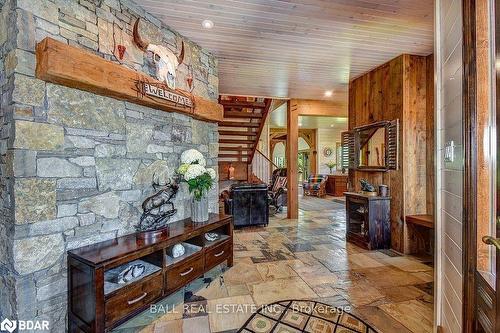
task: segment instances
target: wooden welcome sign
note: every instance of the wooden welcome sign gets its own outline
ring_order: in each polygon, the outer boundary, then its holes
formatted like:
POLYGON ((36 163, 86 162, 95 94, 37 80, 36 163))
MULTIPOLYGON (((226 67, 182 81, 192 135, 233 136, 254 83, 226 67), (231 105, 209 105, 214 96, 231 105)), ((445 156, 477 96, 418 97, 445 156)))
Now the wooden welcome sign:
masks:
POLYGON ((36 45, 36 77, 46 81, 94 93, 100 95, 116 98, 145 106, 170 112, 181 112, 202 120, 218 122, 223 120, 223 106, 217 103, 188 93, 178 89, 174 91, 170 89, 163 83, 146 75, 107 60, 76 47, 71 46, 47 37, 36 45))

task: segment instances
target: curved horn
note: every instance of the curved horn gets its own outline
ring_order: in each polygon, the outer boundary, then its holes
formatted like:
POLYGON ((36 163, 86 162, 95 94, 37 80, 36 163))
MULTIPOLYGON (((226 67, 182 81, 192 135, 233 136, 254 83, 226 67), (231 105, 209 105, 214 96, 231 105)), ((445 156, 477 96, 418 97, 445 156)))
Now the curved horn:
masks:
POLYGON ((182 45, 180 54, 177 57, 178 63, 179 65, 182 64, 182 63, 184 59, 184 43, 182 40, 182 45))
POLYGON ((141 38, 138 31, 139 18, 138 18, 135 23, 133 29, 133 38, 135 43, 142 51, 146 51, 148 46, 148 43, 145 43, 141 38))

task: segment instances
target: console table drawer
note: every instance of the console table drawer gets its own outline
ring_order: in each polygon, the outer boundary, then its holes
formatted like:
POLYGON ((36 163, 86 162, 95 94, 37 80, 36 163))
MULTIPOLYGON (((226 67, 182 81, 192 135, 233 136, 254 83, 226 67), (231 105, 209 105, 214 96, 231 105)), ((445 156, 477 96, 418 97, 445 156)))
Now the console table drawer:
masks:
POLYGON ((224 242, 216 246, 209 250, 205 254, 205 270, 208 270, 223 262, 223 261, 227 259, 231 251, 231 245, 230 241, 224 241, 224 242))
POLYGON ((105 303, 105 313, 107 326, 111 325, 118 320, 124 317, 161 296, 163 277, 161 273, 156 273, 156 275, 150 278, 145 278, 143 282, 139 282, 136 284, 126 288, 125 291, 109 298, 105 303))
POLYGON ((166 276, 166 288, 167 293, 173 291, 179 287, 184 285, 196 278, 204 273, 204 268, 203 257, 201 253, 173 268, 167 271, 166 276))

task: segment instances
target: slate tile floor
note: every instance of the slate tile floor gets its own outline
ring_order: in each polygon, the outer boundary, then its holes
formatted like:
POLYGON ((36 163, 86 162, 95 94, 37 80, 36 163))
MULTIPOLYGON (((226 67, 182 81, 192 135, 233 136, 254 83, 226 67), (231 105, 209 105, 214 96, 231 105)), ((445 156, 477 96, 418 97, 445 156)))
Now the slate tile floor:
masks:
POLYGON ((196 333, 235 332, 249 317, 254 307, 285 299, 310 299, 341 307, 365 320, 380 332, 431 332, 433 320, 433 300, 432 293, 433 271, 432 265, 414 257, 400 255, 390 250, 368 251, 345 242, 345 214, 343 205, 329 200, 302 198, 299 220, 287 220, 282 214, 272 218, 269 226, 235 231, 235 259, 233 268, 218 267, 180 291, 116 329, 115 332, 143 332, 196 333))

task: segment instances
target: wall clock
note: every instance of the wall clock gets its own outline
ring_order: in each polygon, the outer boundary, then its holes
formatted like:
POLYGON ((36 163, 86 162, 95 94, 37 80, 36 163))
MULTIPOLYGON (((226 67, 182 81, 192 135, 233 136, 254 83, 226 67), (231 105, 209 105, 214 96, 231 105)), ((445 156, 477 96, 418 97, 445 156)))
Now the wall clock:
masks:
POLYGON ((325 157, 329 157, 332 156, 333 153, 333 149, 330 147, 325 147, 323 150, 323 154, 325 157))

